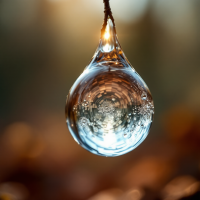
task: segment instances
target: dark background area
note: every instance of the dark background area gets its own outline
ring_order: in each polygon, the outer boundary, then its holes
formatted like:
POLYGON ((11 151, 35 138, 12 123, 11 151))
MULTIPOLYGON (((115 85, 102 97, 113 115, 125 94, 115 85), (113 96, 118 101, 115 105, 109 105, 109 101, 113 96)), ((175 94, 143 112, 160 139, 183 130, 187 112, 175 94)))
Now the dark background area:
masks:
POLYGON ((111 5, 116 24, 118 37, 126 56, 150 88, 154 99, 155 109, 155 116, 153 125, 150 133, 146 140, 135 150, 123 156, 112 158, 106 158, 94 155, 80 147, 72 138, 65 123, 65 100, 71 86, 89 62, 98 44, 103 18, 103 0, 0 0, 0 145, 0 200, 200 200, 200 0, 111 0, 111 5))

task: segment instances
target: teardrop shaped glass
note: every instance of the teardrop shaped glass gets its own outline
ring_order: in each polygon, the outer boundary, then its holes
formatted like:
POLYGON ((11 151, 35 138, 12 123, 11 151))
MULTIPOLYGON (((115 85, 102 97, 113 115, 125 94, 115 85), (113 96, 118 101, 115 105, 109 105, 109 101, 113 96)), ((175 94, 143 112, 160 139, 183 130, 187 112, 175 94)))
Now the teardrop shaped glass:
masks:
POLYGON ((129 62, 125 56, 118 41, 116 33, 110 18, 108 20, 105 32, 101 37, 99 45, 91 61, 73 85, 69 92, 66 103, 66 121, 71 134, 77 143, 87 150, 95 154, 108 157, 112 157, 122 155, 131 151, 144 141, 148 134, 152 123, 154 112, 154 107, 151 93, 145 83, 129 62))

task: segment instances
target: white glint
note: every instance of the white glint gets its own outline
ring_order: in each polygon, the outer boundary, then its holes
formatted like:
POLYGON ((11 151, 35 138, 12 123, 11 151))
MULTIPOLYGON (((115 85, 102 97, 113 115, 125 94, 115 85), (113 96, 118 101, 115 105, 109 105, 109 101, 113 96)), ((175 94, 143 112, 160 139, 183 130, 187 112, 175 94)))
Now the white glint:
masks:
POLYGON ((106 146, 110 146, 116 142, 116 137, 114 133, 109 133, 105 135, 104 138, 105 138, 104 142, 106 146))
POLYGON ((111 52, 114 48, 114 35, 113 24, 111 20, 112 19, 108 19, 107 25, 105 31, 105 32, 102 39, 102 46, 103 52, 111 52))
POLYGON ((102 137, 104 137, 104 142, 106 146, 110 146, 116 142, 116 136, 113 130, 114 122, 113 118, 111 116, 107 117, 106 117, 107 119, 105 120, 109 122, 105 125, 107 126, 103 128, 103 130, 106 134, 102 137))
POLYGON ((110 35, 109 31, 108 33, 107 31, 104 35, 105 40, 106 39, 109 39, 110 35))
MULTIPOLYGON (((107 25, 105 31, 104 37, 107 41, 110 37, 110 33, 111 29, 110 31, 110 27, 111 26, 107 25)), ((110 22, 111 23, 109 19, 108 22, 110 22)))
POLYGON ((107 44, 103 46, 103 51, 106 52, 110 52, 112 50, 111 45, 107 44))

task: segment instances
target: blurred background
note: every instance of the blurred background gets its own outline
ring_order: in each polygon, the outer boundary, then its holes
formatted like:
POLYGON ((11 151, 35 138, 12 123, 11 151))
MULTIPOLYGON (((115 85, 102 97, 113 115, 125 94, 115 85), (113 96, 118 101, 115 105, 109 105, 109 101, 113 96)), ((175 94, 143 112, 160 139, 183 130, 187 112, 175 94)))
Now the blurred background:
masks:
POLYGON ((125 54, 136 70, 146 82, 150 89, 154 98, 155 108, 155 116, 153 126, 148 137, 137 149, 123 156, 112 158, 106 158, 94 155, 81 148, 72 138, 65 123, 65 100, 71 86, 89 62, 98 44, 103 20, 103 0, 0 0, 0 145, 0 200, 200 200, 200 0, 110 0, 119 39, 125 54))

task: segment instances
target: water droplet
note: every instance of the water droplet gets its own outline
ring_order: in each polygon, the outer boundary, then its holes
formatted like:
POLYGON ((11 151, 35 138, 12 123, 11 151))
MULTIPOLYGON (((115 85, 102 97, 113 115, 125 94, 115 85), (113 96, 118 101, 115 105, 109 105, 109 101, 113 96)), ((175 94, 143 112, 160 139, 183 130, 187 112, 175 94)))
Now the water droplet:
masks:
POLYGON ((128 136, 127 133, 124 133, 124 137, 126 138, 128 136))
POLYGON ((109 114, 113 112, 115 110, 113 104, 107 101, 105 101, 100 105, 99 110, 99 112, 103 114, 109 114))
POLYGON ((143 92, 141 96, 142 100, 146 100, 147 99, 147 95, 146 92, 143 92))
POLYGON ((85 127, 88 123, 88 119, 84 117, 83 116, 80 120, 80 123, 82 127, 85 127))
POLYGON ((85 69, 83 73, 72 87, 68 96, 66 104, 66 119, 70 132, 77 141, 80 141, 80 145, 87 149, 89 151, 98 155, 112 157, 122 155, 137 147, 141 143, 142 143, 149 131, 152 121, 154 111, 152 97, 146 85, 139 75, 134 70, 127 59, 121 48, 113 26, 112 20, 109 17, 105 34, 102 34, 99 45, 90 63, 85 69), (131 135, 134 135, 140 133, 137 138, 129 142, 131 135), (138 124, 141 120, 145 127, 138 124), (141 91, 144 91, 144 87, 146 92, 141 95, 141 91), (132 120, 132 111, 135 117, 132 120), (75 126, 78 128, 71 128, 75 126), (149 101, 143 101, 149 99, 149 101))

